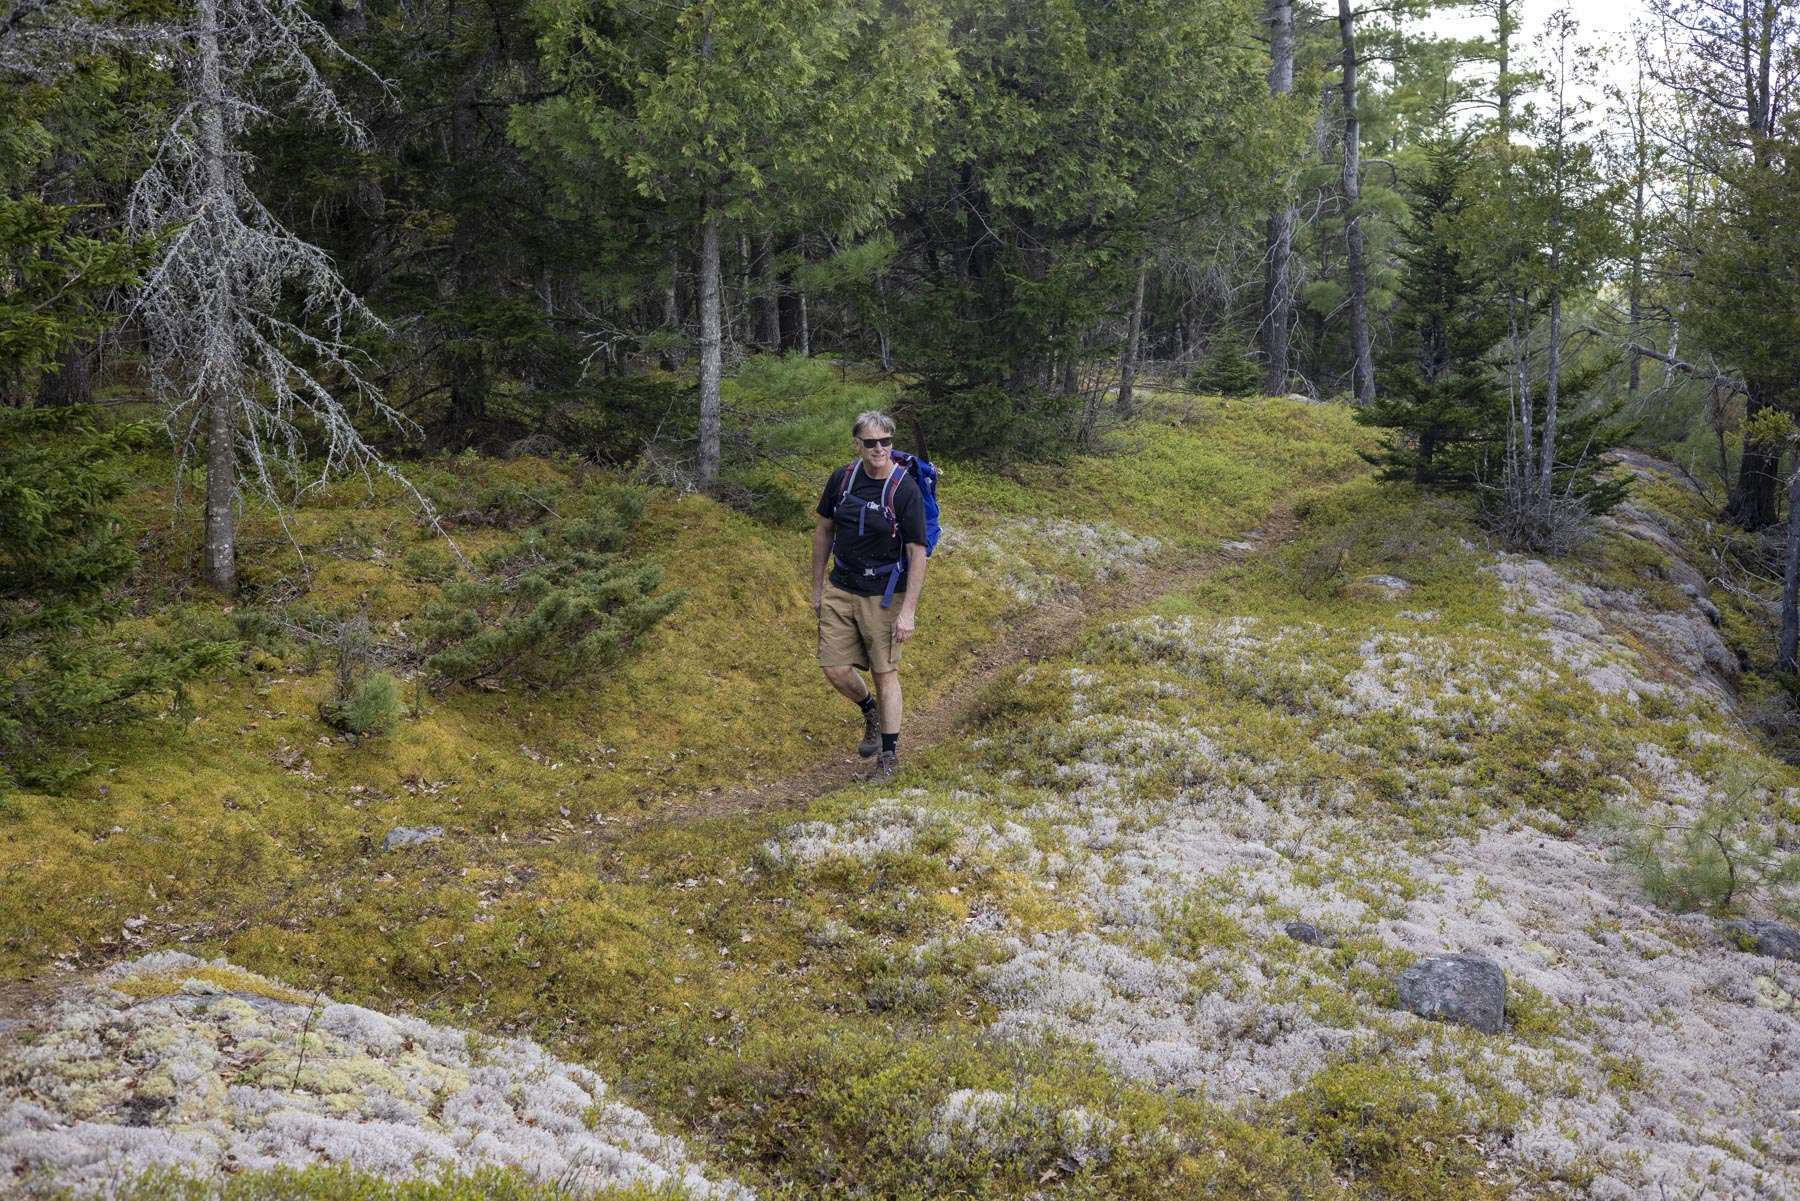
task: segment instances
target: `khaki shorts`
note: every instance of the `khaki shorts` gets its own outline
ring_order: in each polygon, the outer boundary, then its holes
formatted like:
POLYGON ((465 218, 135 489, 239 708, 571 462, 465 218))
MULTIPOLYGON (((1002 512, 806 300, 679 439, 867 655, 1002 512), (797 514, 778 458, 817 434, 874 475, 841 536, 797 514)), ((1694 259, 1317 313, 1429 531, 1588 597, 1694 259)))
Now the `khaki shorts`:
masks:
POLYGON ((822 667, 850 666, 882 673, 898 670, 902 646, 894 637, 895 622, 899 611, 899 596, 888 609, 881 609, 881 595, 865 596, 853 593, 828 583, 823 593, 818 626, 818 658, 822 667))

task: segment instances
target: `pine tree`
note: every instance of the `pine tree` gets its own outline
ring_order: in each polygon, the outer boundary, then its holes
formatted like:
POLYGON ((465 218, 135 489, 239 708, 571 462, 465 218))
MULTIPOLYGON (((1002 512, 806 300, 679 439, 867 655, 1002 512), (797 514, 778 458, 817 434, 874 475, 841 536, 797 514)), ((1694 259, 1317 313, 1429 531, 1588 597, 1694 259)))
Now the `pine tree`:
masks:
POLYGON ((622 550, 637 512, 637 500, 626 493, 591 505, 586 513, 554 521, 486 557, 478 576, 448 584, 415 623, 415 632, 431 652, 425 667, 439 679, 462 687, 507 679, 530 687, 553 688, 617 661, 636 639, 667 615, 682 600, 679 592, 658 592, 662 579, 659 566, 630 559, 622 550))
POLYGON ((619 164, 644 197, 662 202, 694 229, 698 263, 700 397, 697 483, 712 488, 720 470, 723 309, 722 246, 737 233, 815 225, 849 237, 871 230, 926 153, 949 65, 943 23, 928 14, 909 14, 866 0, 704 0, 664 5, 650 14, 622 0, 542 0, 544 66, 563 88, 539 119, 569 156, 619 164))

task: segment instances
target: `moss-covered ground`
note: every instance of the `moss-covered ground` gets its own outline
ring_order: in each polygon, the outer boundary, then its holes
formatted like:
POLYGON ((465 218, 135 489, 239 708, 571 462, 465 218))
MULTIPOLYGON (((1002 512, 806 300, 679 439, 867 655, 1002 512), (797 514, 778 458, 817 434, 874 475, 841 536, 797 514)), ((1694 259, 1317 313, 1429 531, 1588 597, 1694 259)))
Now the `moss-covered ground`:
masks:
MULTIPOLYGON (((967 540, 935 559, 906 676, 915 699, 954 689, 968 654, 1018 618, 1039 575, 1123 570, 1174 566, 1289 509, 1300 523, 1294 542, 1131 611, 1099 614, 1068 654, 1021 667, 982 697, 968 731, 908 758, 897 786, 848 788, 794 813, 728 812, 674 823, 642 820, 679 801, 792 772, 854 739, 853 722, 813 669, 806 573, 811 506, 851 413, 882 398, 879 384, 789 372, 758 395, 779 421, 778 456, 741 475, 738 506, 651 487, 635 543, 687 597, 635 656, 600 680, 554 694, 422 694, 395 735, 359 744, 330 736, 316 718, 324 674, 262 649, 152 722, 91 749, 100 766, 69 797, 13 797, 0 817, 0 972, 18 977, 165 946, 224 957, 302 989, 498 1033, 525 1033, 596 1071, 734 1178, 774 1196, 1481 1198, 1554 1194, 1625 1166, 1567 1154, 1546 1168, 1495 1157, 1554 1098, 1647 1087, 1629 1047, 1609 1048, 1588 1075, 1556 1068, 1585 1030, 1579 1006, 1525 980, 1497 1039, 1394 1016, 1392 977, 1423 949, 1412 908, 1451 895, 1444 922, 1491 902, 1476 871, 1419 864, 1496 824, 1567 839, 1608 805, 1662 789, 1647 743, 1707 778, 1747 751, 1724 713, 1689 697, 1610 697, 1559 665, 1508 596, 1464 507, 1374 485, 1354 452, 1368 440, 1340 407, 1160 397, 1094 454, 1014 471, 945 463, 945 517, 967 540), (1208 1012, 1220 1055, 1267 1046, 1267 1067, 1214 1073, 1109 1041, 1114 1002, 1125 1017, 1208 1012), (1198 847, 1229 827, 1232 805, 1262 822, 1282 874, 1202 858, 1204 880, 1108 849, 1177 834, 1198 847), (1089 964, 1117 964, 1107 990, 1046 1000, 1044 981, 1089 964), (1272 922, 1322 916, 1338 945, 1316 949, 1270 937, 1272 922), (396 825, 444 825, 442 841, 383 854, 382 835, 396 825), (1199 797, 1213 826, 1182 827, 1181 807, 1199 797), (1403 599, 1368 579, 1403 574, 1403 599)), ((339 485, 312 494, 290 523, 308 572, 271 521, 251 522, 252 594, 368 613, 384 629, 412 614, 447 554, 390 489, 339 485)), ((414 477, 440 495, 510 485, 546 500, 588 485, 586 468, 526 458, 427 464, 414 477)), ((218 621, 217 606, 171 583, 192 543, 147 523, 153 620, 218 621)), ((1655 565, 1617 556, 1604 540, 1568 571, 1656 597, 1655 565)), ((235 1186, 242 1198, 389 1194, 317 1174, 235 1186)), ((145 513, 166 501, 168 482, 147 471, 145 513)), ((460 1200, 467 1183, 395 1195, 460 1200)), ((502 534, 473 526, 458 535, 470 549, 502 534)))

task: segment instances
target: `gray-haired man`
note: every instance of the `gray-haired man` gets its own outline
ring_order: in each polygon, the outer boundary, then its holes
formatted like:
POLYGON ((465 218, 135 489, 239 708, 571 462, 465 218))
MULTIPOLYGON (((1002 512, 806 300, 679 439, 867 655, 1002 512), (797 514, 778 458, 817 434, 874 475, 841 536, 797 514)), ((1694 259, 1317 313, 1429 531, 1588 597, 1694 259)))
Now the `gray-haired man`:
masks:
POLYGON ((863 709, 865 728, 859 754, 876 758, 875 779, 891 777, 897 766, 903 703, 898 671, 902 645, 912 637, 927 560, 924 503, 918 486, 906 471, 896 469, 891 456, 895 424, 886 414, 874 410, 859 415, 852 426, 857 459, 832 474, 819 500, 812 552, 813 608, 818 617, 818 655, 824 674, 837 691, 863 709), (873 696, 859 672, 870 670, 876 690, 873 696), (833 562, 829 582, 825 573, 828 552, 833 562))

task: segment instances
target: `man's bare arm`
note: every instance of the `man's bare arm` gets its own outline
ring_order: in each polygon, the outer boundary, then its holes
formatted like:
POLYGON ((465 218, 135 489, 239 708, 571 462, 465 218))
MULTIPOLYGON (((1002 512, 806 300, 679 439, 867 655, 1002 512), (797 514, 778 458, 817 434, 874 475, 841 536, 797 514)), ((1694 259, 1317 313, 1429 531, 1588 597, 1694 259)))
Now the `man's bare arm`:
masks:
POLYGON ((926 547, 910 542, 906 547, 907 560, 906 587, 899 614, 895 623, 895 636, 897 641, 903 641, 911 637, 914 630, 917 602, 922 591, 926 570, 927 558, 926 547))
POLYGON ((834 525, 832 519, 820 517, 816 522, 812 546, 812 605, 816 613, 821 606, 825 576, 826 563, 833 543, 834 525))

